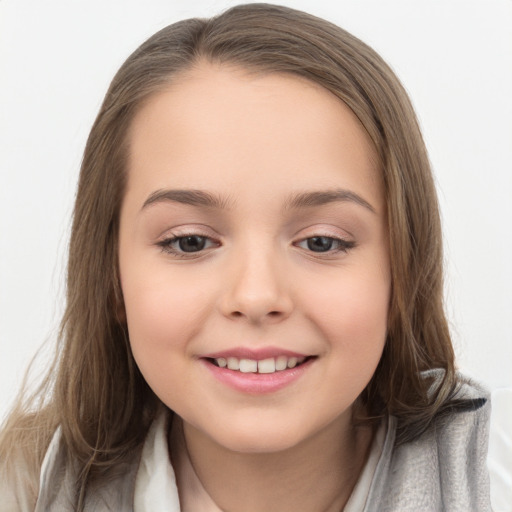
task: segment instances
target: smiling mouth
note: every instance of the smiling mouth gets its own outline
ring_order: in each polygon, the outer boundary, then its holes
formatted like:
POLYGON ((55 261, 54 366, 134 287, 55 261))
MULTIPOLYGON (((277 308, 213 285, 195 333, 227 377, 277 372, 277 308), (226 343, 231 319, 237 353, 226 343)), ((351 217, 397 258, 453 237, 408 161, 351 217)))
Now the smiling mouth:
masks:
POLYGON ((298 357, 282 355, 274 358, 268 358, 260 360, 232 357, 206 358, 207 361, 217 367, 241 373, 249 373, 270 374, 280 372, 298 367, 316 356, 298 357))

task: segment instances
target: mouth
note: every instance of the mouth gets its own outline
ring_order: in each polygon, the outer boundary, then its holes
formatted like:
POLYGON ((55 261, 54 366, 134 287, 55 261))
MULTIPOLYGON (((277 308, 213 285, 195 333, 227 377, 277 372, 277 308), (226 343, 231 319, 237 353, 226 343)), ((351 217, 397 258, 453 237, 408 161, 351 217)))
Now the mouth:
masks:
POLYGON ((303 356, 299 357, 293 356, 282 355, 275 357, 271 357, 259 360, 246 358, 229 357, 205 358, 206 361, 216 367, 242 373, 272 374, 281 372, 299 367, 311 360, 316 358, 316 356, 303 356))
POLYGON ((276 392, 291 385, 310 372, 312 367, 319 356, 306 355, 268 347, 259 350, 239 348, 227 351, 204 355, 200 360, 216 380, 236 391, 252 395, 263 395, 276 392))

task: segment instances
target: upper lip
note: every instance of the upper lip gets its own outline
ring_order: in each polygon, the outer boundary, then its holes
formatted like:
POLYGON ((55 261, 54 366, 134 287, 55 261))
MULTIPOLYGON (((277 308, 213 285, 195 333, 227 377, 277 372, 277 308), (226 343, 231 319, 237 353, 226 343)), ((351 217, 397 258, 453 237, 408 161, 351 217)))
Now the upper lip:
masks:
POLYGON ((200 357, 212 359, 234 357, 238 359, 245 359, 258 360, 256 361, 282 356, 302 358, 308 357, 309 354, 305 354, 289 350, 276 347, 263 347, 259 348, 245 347, 235 347, 237 348, 228 349, 203 355, 200 357))

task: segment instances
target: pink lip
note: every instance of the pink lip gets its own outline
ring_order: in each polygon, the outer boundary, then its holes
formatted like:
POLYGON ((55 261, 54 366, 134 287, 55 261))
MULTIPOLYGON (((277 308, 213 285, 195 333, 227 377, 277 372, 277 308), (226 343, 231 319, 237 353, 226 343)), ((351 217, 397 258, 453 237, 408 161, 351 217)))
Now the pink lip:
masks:
MULTIPOLYGON (((316 358, 309 359, 297 367, 269 374, 249 373, 244 373, 237 371, 230 370, 226 368, 220 368, 205 358, 199 360, 211 373, 220 382, 240 392, 252 394, 265 394, 275 392, 291 384, 299 379, 309 369, 316 359, 316 358)), ((216 355, 214 357, 226 357, 216 355)), ((257 357, 249 357, 253 360, 257 357)), ((234 354, 230 350, 229 354, 234 354)), ((258 358, 263 359, 268 356, 258 358)), ((278 353, 283 355, 282 351, 278 353)))
POLYGON ((200 356, 203 358, 207 358, 212 359, 234 357, 240 359, 245 358, 243 359, 261 360, 269 358, 274 358, 281 356, 304 358, 311 354, 304 354, 274 347, 264 347, 258 348, 250 347, 236 347, 238 348, 229 349, 217 352, 207 354, 200 356))

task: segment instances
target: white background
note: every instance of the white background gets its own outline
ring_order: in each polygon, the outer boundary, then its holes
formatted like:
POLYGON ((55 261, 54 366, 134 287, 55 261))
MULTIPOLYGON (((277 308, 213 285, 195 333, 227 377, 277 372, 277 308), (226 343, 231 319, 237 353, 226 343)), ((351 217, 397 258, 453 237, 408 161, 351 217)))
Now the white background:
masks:
MULTIPOLYGON (((512 0, 305 0, 279 2, 331 20, 372 45, 393 67, 409 91, 420 119, 438 183, 445 235, 447 270, 446 291, 447 305, 460 367, 493 388, 512 385, 512 0)), ((51 348, 62 312, 67 241, 75 186, 85 139, 113 74, 132 50, 159 28, 185 17, 213 15, 238 1, 106 0, 0 0, 0 417, 4 415, 15 394, 29 360, 45 340, 51 348)), ((44 356, 36 368, 44 370, 44 356)))

